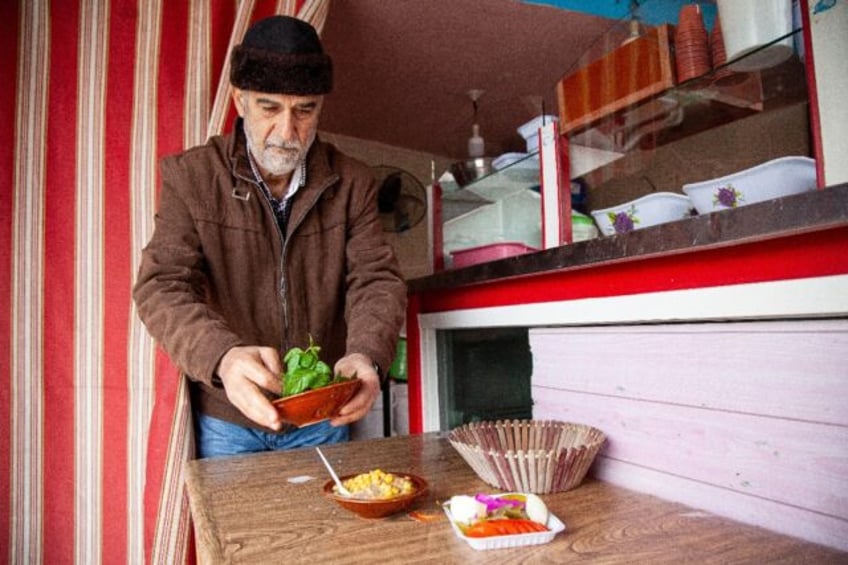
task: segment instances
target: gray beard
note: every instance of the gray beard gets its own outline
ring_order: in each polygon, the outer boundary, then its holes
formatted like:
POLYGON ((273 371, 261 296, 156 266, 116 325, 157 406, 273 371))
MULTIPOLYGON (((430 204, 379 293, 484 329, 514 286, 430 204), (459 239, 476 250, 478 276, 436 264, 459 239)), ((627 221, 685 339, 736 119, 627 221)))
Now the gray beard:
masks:
POLYGON ((258 149, 248 133, 246 136, 249 149, 252 155, 261 169, 273 176, 283 176, 293 172, 301 158, 301 151, 299 147, 295 148, 286 148, 281 151, 278 146, 265 147, 258 149))

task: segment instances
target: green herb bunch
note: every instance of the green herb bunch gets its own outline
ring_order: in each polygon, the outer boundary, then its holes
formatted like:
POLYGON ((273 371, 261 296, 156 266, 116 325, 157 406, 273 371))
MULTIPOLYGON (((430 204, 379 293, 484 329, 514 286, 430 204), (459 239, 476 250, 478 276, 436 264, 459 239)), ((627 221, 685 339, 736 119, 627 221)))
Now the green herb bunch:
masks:
POLYGON ((309 345, 305 350, 295 346, 287 352, 283 359, 286 368, 285 373, 281 375, 282 398, 314 389, 345 381, 350 379, 339 374, 333 376, 331 369, 325 362, 321 361, 319 355, 321 348, 315 342, 310 334, 309 345))

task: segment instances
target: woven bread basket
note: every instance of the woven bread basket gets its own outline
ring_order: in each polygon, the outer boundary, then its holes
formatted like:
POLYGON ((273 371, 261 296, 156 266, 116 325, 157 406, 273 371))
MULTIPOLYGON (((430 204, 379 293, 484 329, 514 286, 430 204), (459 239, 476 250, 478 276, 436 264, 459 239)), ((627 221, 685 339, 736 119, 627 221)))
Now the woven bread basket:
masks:
POLYGON ((474 422, 454 428, 449 434, 448 438, 451 444, 484 482, 505 491, 526 492, 541 494, 571 490, 580 485, 606 438, 602 431, 587 425, 545 420, 519 420, 503 421, 499 420, 494 422, 474 422))

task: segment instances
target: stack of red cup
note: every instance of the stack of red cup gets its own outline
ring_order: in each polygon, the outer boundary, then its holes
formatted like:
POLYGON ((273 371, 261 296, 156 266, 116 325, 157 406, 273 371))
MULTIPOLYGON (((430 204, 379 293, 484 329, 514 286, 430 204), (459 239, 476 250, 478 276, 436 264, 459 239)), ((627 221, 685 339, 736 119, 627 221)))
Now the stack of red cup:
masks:
POLYGON ((710 46, 713 68, 717 67, 727 62, 726 53, 721 28, 720 20, 717 16, 710 34, 710 46))
POLYGON ((682 83, 710 72, 712 68, 708 36, 699 4, 686 4, 680 9, 675 36, 675 59, 678 82, 682 83))

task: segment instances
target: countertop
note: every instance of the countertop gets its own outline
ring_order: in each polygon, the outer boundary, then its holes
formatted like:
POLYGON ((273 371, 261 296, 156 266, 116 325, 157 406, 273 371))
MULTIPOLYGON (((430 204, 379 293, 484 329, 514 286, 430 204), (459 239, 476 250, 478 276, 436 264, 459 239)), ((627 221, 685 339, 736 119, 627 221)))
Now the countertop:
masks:
POLYGON ((848 226, 848 184, 841 184, 814 191, 690 218, 637 230, 627 234, 608 236, 458 269, 444 271, 407 281, 410 294, 440 290, 516 277, 542 274, 554 271, 584 268, 667 255, 686 253, 772 239, 790 237, 794 235, 848 226))
POLYGON ((358 441, 321 448, 339 474, 359 473, 376 468, 418 474, 430 482, 429 494, 412 508, 433 518, 432 522, 415 521, 406 513, 371 521, 347 512, 322 495, 321 488, 329 478, 314 448, 191 461, 185 468, 199 563, 501 563, 568 563, 577 562, 630 563, 846 563, 848 554, 737 522, 591 479, 571 491, 541 495, 550 510, 566 524, 566 529, 545 545, 477 551, 456 536, 439 506, 453 495, 500 492, 481 481, 441 433, 358 441))

